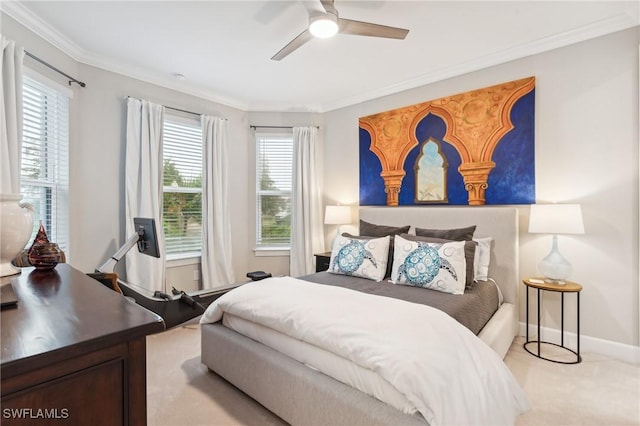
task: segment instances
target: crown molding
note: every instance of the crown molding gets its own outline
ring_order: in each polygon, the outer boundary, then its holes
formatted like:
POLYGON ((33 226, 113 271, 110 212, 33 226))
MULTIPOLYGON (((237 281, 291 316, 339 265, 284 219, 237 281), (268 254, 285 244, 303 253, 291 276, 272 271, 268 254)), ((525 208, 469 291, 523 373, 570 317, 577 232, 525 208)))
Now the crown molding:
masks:
POLYGON ((2 11, 70 57, 80 63, 123 75, 183 93, 245 111, 249 110, 248 105, 235 99, 221 96, 209 90, 188 85, 183 82, 178 83, 166 76, 157 74, 147 69, 138 68, 107 60, 102 57, 86 51, 32 12, 18 1, 0 1, 2 11))
POLYGON ((253 103, 221 95, 209 89, 188 85, 183 82, 178 83, 166 76, 162 76, 147 69, 133 67, 110 61, 86 51, 30 11, 18 1, 1 1, 2 11, 10 16, 36 34, 43 38, 78 62, 130 77, 245 111, 307 112, 312 111, 322 113, 346 107, 422 86, 526 57, 566 46, 637 26, 639 18, 628 13, 624 13, 565 32, 449 67, 443 68, 381 88, 320 105, 314 104, 293 106, 289 105, 253 103))
POLYGON ((0 3, 2 11, 33 32, 78 62, 82 62, 82 58, 86 56, 87 52, 79 46, 28 9, 19 1, 6 1, 2 0, 0 3))
POLYGON ((577 43, 634 27, 639 25, 638 19, 624 13, 597 22, 522 45, 517 46, 489 55, 449 67, 445 67, 401 82, 355 96, 322 105, 321 112, 326 112, 379 98, 465 74, 494 66, 577 43))
POLYGON ((152 84, 173 90, 230 107, 244 111, 248 111, 248 104, 232 97, 227 97, 203 87, 191 84, 187 81, 177 81, 173 77, 144 68, 131 66, 116 62, 107 60, 100 56, 91 54, 92 55, 86 55, 79 61, 85 65, 91 66, 139 80, 145 83, 152 84))

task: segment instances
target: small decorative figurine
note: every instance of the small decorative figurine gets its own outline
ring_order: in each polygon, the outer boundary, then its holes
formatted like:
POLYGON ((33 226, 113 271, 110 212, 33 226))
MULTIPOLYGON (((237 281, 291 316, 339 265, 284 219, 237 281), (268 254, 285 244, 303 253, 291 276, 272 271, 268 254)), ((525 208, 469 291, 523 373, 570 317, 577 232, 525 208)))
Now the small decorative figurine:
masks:
POLYGON ((33 243, 28 252, 28 261, 38 270, 52 270, 60 261, 61 255, 61 251, 56 243, 51 243, 48 238, 44 227, 42 221, 40 221, 40 226, 33 243))

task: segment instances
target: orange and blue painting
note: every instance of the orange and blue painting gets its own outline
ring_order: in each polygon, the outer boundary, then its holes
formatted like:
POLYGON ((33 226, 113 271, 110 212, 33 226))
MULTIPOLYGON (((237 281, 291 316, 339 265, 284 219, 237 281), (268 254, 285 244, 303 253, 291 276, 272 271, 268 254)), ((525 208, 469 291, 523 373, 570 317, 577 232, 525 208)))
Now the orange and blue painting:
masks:
POLYGON ((360 205, 422 205, 429 204, 474 205, 529 204, 535 203, 535 155, 534 136, 535 76, 522 79, 364 117, 359 119, 360 189, 360 205))

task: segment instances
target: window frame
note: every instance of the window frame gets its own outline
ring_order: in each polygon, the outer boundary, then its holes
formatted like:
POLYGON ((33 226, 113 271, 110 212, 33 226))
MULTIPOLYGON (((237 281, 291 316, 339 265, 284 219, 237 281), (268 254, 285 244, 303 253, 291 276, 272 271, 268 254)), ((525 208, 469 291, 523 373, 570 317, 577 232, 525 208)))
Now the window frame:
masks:
MULTIPOLYGON (((70 241, 70 208, 69 204, 70 168, 70 127, 72 90, 56 82, 25 66, 23 70, 23 92, 20 190, 23 195, 23 201, 30 202, 33 198, 24 197, 26 187, 45 188, 50 192, 43 198, 39 198, 36 204, 45 209, 44 213, 38 210, 38 206, 34 205, 34 222, 31 235, 25 248, 31 245, 42 221, 50 241, 57 243, 64 252, 69 261, 70 241), (55 111, 51 114, 42 113, 42 117, 46 117, 42 125, 47 129, 40 134, 42 139, 37 148, 43 161, 39 164, 42 173, 39 177, 35 178, 23 174, 27 155, 25 151, 34 145, 24 143, 28 133, 25 128, 29 123, 25 116, 28 101, 24 95, 28 88, 49 97, 54 97, 55 106, 49 109, 55 111), (53 124, 48 124, 52 116, 59 120, 53 124)), ((46 110, 45 105, 40 104, 41 110, 46 110)))
MULTIPOLYGON (((164 184, 164 172, 166 141, 166 136, 165 127, 167 122, 182 125, 190 126, 196 129, 200 132, 200 162, 201 160, 200 175, 201 185, 199 188, 193 187, 175 186, 163 184, 162 223, 163 229, 165 233, 165 248, 164 253, 166 261, 169 262, 169 267, 187 259, 199 259, 202 254, 202 238, 200 238, 200 250, 188 250, 171 253, 167 251, 168 246, 165 226, 165 199, 164 195, 167 193, 182 194, 200 194, 202 201, 203 188, 202 190, 203 169, 202 165, 204 162, 204 151, 202 143, 202 127, 199 118, 195 118, 191 115, 187 116, 173 111, 169 112, 165 110, 163 121, 163 150, 162 154, 163 174, 163 182, 164 184)), ((202 224, 201 223, 200 236, 202 236, 202 224)), ((201 205, 201 213, 202 215, 202 203, 201 205)), ((203 219, 201 215, 201 222, 203 219)))
MULTIPOLYGON (((254 135, 255 161, 255 217, 254 252, 256 256, 277 256, 288 255, 291 247, 291 231, 289 234, 288 241, 283 243, 263 242, 261 237, 262 229, 262 216, 261 211, 262 203, 261 196, 280 196, 287 197, 292 204, 293 199, 292 184, 288 190, 261 190, 261 183, 262 167, 261 158, 262 140, 268 138, 278 138, 285 139, 290 145, 291 159, 289 173, 293 181, 293 134, 292 130, 287 131, 283 129, 278 130, 268 131, 264 130, 256 131, 254 135)), ((289 223, 289 230, 290 232, 290 221, 289 223)))

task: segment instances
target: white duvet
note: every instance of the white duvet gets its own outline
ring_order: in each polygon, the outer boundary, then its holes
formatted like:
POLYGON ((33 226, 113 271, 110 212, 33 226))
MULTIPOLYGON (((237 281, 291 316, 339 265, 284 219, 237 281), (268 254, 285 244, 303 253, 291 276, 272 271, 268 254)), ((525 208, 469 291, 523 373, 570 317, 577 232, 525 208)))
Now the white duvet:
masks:
POLYGON ((448 315, 436 309, 426 306, 331 286, 319 285, 289 277, 278 277, 246 284, 229 292, 212 303, 202 317, 201 323, 219 322, 226 312, 248 321, 263 325, 278 332, 327 350, 379 375, 409 401, 431 425, 481 425, 514 424, 516 417, 529 408, 525 394, 499 356, 475 335, 448 315))

